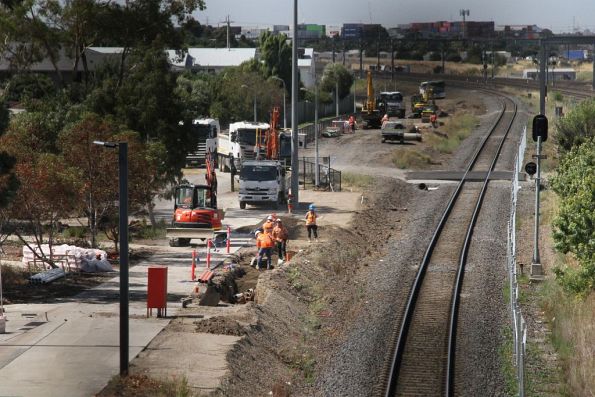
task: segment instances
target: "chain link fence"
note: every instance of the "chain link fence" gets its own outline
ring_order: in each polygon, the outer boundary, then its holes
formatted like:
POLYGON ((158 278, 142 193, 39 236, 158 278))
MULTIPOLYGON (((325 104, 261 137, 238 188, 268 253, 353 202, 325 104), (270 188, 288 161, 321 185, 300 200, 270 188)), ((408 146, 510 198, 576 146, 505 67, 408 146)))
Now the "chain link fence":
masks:
MULTIPOLYGON (((336 192, 341 190, 341 172, 330 167, 330 157, 319 157, 319 188, 321 188, 336 192)), ((315 175, 316 166, 314 157, 303 157, 299 159, 300 181, 304 189, 313 188, 316 186, 315 175)))
POLYGON ((518 396, 524 397, 524 360, 526 348, 526 335, 527 333, 526 324, 520 309, 519 298, 519 287, 517 278, 516 249, 516 208, 518 196, 519 184, 518 176, 522 167, 524 154, 526 147, 526 128, 525 126, 519 145, 518 152, 515 159, 515 166, 511 183, 511 208, 508 226, 507 261, 508 266, 510 289, 510 304, 513 333, 514 355, 513 360, 516 370, 518 385, 518 396))

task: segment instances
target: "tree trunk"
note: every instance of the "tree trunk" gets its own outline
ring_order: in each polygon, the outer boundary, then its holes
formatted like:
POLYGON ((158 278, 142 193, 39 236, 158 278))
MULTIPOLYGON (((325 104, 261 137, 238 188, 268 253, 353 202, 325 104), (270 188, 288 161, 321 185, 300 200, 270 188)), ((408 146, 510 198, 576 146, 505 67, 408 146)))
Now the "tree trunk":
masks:
POLYGON ((149 216, 150 221, 153 229, 156 228, 157 224, 154 211, 154 204, 152 200, 151 200, 147 206, 147 208, 149 216))

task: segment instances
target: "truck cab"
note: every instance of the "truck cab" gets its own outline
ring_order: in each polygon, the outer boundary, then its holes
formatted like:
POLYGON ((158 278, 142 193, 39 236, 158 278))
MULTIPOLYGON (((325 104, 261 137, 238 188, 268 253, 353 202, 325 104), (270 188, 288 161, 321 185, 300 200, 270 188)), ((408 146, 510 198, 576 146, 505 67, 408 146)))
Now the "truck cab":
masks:
POLYGON ((230 171, 233 164, 236 168, 245 160, 255 159, 258 153, 264 150, 264 144, 267 130, 271 127, 268 123, 252 122, 244 122, 231 123, 228 131, 219 134, 218 139, 217 157, 220 171, 230 171))
POLYGON ((390 116, 394 116, 400 118, 405 118, 405 107, 403 101, 403 95, 398 91, 393 91, 391 92, 380 92, 379 102, 383 104, 383 111, 390 116))
POLYGON ((287 201, 289 185, 289 174, 282 163, 276 160, 247 160, 242 162, 239 174, 239 204, 241 209, 245 209, 247 204, 270 203, 276 206, 287 201))

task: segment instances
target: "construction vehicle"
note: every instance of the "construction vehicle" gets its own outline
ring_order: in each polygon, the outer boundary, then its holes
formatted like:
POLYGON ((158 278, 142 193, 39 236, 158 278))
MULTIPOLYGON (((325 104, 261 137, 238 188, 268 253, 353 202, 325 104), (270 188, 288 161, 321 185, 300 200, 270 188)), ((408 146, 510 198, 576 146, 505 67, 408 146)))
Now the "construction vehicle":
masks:
POLYGON ((379 96, 379 100, 382 104, 381 109, 381 113, 384 113, 391 117, 394 116, 400 118, 405 118, 405 108, 403 102, 403 98, 402 94, 398 91, 393 91, 391 92, 381 92, 379 96))
POLYGON ((282 140, 277 130, 277 126, 279 119, 279 107, 274 107, 271 114, 271 119, 270 128, 266 131, 265 136, 264 145, 257 145, 255 149, 256 157, 254 160, 245 160, 241 162, 239 176, 239 205, 241 209, 245 209, 248 203, 254 204, 261 203, 272 203, 276 207, 287 201, 290 184, 290 177, 287 171, 284 163, 281 159, 282 140))
POLYGON ((216 159, 217 143, 217 136, 220 130, 219 120, 210 118, 206 118, 202 119, 194 119, 192 122, 192 131, 197 141, 197 147, 186 155, 186 167, 200 167, 206 165, 206 160, 207 152, 210 152, 214 156, 213 159, 216 159))
POLYGON ((228 131, 222 131, 218 136, 217 155, 219 171, 230 172, 233 166, 236 170, 244 160, 255 159, 257 148, 262 147, 264 143, 266 131, 270 128, 269 123, 249 122, 243 122, 231 123, 228 131))
POLYGON ((374 90, 371 71, 367 71, 367 98, 362 108, 361 115, 362 120, 364 129, 369 128, 381 128, 383 114, 377 106, 376 101, 374 94, 374 90))
POLYGON ((214 156, 207 152, 206 161, 206 165, 205 184, 197 184, 183 183, 175 187, 174 198, 174 212, 172 222, 172 227, 166 229, 166 238, 168 238, 170 246, 188 246, 191 239, 199 239, 203 240, 214 237, 215 231, 222 229, 222 222, 224 215, 222 210, 217 209, 217 184, 214 160, 214 156))

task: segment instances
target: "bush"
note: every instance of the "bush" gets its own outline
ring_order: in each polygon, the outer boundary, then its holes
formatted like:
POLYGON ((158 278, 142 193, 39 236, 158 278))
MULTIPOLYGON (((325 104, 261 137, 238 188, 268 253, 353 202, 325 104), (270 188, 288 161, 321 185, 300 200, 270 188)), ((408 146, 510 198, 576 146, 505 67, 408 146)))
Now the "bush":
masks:
POLYGON ((37 99, 45 97, 48 94, 54 92, 54 85, 51 79, 44 75, 28 73, 26 74, 18 74, 11 78, 6 89, 6 98, 10 101, 16 101, 18 102, 25 99, 37 99))
POLYGON ((595 211, 592 210, 595 206, 595 138, 593 138, 573 149, 561 160, 555 176, 552 180, 552 188, 560 197, 559 211, 553 222, 553 233, 556 249, 565 254, 570 253, 575 257, 578 263, 574 266, 568 266, 557 268, 555 272, 558 279, 566 290, 579 294, 587 293, 595 289, 595 211))
POLYGON ((595 136, 595 100, 589 99, 582 102, 563 117, 557 120, 555 124, 555 131, 556 129, 555 139, 558 145, 558 151, 563 154, 569 151, 585 142, 590 138, 595 136))

